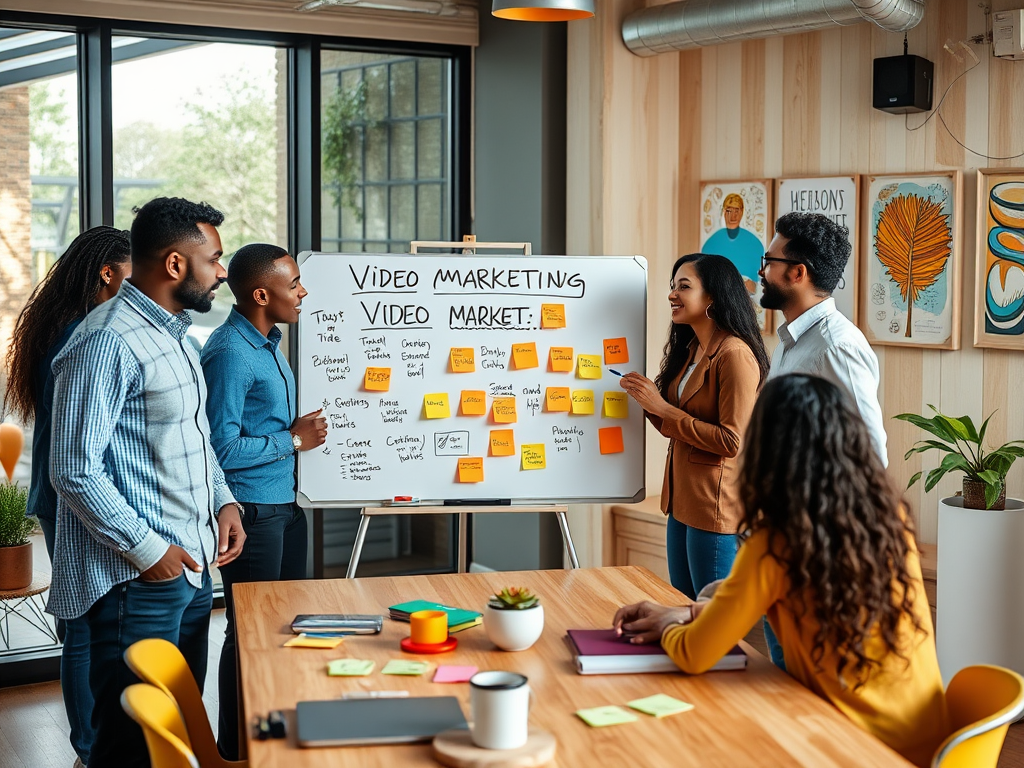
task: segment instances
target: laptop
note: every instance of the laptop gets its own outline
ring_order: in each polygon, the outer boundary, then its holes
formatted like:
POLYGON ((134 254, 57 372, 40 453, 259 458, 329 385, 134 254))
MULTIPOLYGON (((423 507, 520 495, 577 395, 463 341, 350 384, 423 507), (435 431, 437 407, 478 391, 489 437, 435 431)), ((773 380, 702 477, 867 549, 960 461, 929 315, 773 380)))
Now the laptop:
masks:
POLYGON ((448 729, 468 727, 457 697, 431 697, 306 701, 297 703, 298 744, 302 747, 323 747, 407 743, 429 741, 437 734, 448 729))

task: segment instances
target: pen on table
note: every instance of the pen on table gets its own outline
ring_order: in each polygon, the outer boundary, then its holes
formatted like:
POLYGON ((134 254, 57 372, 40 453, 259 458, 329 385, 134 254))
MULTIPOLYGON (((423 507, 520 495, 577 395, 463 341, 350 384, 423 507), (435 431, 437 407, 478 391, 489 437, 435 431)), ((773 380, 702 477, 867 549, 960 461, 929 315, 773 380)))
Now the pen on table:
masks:
POLYGON ((345 693, 340 698, 344 700, 353 699, 395 698, 404 698, 409 696, 409 692, 405 690, 382 690, 380 691, 353 691, 345 693))

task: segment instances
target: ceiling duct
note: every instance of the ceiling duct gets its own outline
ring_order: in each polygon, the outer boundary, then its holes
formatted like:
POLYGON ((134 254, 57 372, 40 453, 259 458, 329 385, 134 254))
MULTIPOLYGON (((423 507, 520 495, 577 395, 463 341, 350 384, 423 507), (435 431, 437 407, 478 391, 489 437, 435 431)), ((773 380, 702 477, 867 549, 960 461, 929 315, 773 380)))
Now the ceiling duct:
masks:
POLYGON ((622 34, 624 42, 631 52, 641 57, 743 40, 785 35, 854 24, 868 20, 889 31, 900 32, 913 28, 923 19, 924 0, 686 0, 650 7, 630 14, 623 22, 622 34))

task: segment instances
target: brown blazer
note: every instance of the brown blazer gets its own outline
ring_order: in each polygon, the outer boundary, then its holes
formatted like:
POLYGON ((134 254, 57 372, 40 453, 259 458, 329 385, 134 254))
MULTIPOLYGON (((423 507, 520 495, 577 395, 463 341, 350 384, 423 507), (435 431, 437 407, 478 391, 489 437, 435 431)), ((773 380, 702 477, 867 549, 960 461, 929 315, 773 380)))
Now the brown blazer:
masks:
POLYGON ((680 379, 694 357, 697 346, 695 341, 684 369, 670 384, 668 401, 674 412, 665 419, 648 414, 650 420, 660 433, 671 439, 661 500, 662 511, 688 526, 718 533, 736 533, 742 516, 737 484, 738 460, 742 438, 748 424, 760 386, 760 372, 755 357, 744 341, 719 329, 713 336, 703 357, 697 364, 678 400, 676 396, 680 379))

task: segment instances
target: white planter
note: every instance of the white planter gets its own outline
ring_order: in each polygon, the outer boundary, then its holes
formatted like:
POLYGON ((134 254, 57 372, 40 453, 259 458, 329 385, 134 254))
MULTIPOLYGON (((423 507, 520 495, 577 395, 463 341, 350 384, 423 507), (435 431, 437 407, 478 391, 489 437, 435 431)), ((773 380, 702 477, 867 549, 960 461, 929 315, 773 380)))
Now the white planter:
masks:
POLYGON ((511 651, 526 650, 534 644, 542 633, 544 622, 543 606, 539 604, 534 607, 522 610, 516 609, 501 610, 486 606, 483 613, 483 625, 489 639, 502 650, 511 651))
POLYGON ((994 664, 1024 673, 1024 518, 1024 501, 1007 498, 1005 511, 963 509, 962 497, 949 497, 939 501, 937 578, 936 639, 939 663, 945 685, 962 668, 976 664, 994 664))

